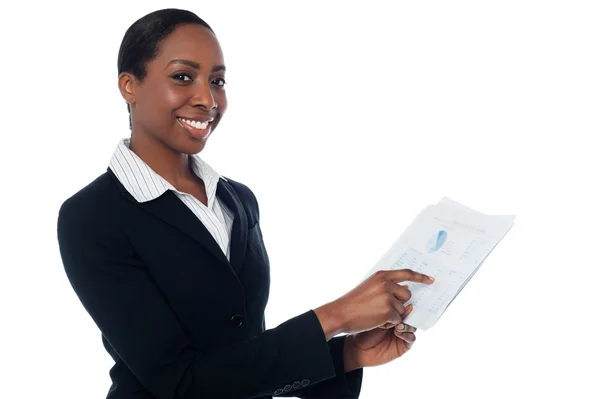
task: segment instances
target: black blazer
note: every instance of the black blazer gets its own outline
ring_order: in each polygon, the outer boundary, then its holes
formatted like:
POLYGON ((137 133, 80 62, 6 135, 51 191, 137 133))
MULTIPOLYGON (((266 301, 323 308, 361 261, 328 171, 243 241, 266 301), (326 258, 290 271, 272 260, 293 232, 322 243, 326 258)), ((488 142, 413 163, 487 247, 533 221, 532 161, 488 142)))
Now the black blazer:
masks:
POLYGON ((268 300, 270 281, 269 262, 259 224, 259 208, 255 196, 247 186, 229 179, 219 179, 217 195, 235 215, 232 230, 230 263, 199 219, 170 191, 149 202, 139 203, 129 194, 110 169, 63 203, 58 216, 58 238, 61 256, 68 279, 80 300, 101 331, 104 346, 116 363, 109 372, 113 382, 108 394, 110 399, 151 398, 269 398, 273 396, 297 396, 301 398, 357 398, 361 387, 363 369, 343 373, 343 335, 327 341, 314 311, 310 310, 272 329, 265 330, 264 311, 268 300))

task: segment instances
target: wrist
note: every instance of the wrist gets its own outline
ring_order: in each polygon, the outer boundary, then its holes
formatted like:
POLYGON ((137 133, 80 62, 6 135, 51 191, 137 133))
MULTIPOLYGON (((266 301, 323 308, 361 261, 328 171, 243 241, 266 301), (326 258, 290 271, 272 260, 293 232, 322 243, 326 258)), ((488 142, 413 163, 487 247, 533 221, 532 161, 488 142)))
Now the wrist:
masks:
POLYGON ((335 336, 345 331, 345 323, 343 319, 343 312, 339 312, 339 306, 335 301, 313 309, 318 318, 327 340, 328 341, 335 336))

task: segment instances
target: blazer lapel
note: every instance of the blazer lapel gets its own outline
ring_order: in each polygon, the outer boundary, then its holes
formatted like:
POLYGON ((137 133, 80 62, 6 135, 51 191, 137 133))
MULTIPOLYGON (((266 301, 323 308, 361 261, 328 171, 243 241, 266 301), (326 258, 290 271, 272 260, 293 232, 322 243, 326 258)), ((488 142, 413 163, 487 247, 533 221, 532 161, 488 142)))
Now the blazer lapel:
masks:
POLYGON ((115 180, 122 195, 135 204, 154 216, 160 219, 183 232, 205 247, 218 259, 227 266, 231 267, 235 274, 239 274, 244 261, 248 227, 246 214, 239 198, 229 183, 220 178, 217 187, 217 197, 233 212, 234 216, 230 244, 230 262, 204 225, 198 218, 172 191, 168 191, 154 200, 142 203, 137 202, 119 181, 109 167, 108 172, 115 180))
POLYGON ((241 201, 234 190, 228 182, 221 178, 218 182, 216 195, 222 202, 225 205, 234 213, 234 217, 231 235, 230 246, 230 263, 236 274, 240 273, 245 256, 245 252, 247 244, 248 222, 247 216, 241 201))

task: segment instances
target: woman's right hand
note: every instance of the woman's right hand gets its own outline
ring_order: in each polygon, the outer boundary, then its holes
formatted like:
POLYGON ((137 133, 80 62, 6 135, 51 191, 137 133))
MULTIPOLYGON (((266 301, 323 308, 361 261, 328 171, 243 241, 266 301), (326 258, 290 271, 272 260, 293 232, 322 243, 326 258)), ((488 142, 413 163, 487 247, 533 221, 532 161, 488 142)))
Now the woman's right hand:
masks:
POLYGON ((426 275, 407 269, 396 270, 378 271, 345 295, 333 301, 314 310, 318 317, 328 340, 339 333, 357 333, 379 327, 399 324, 405 316, 406 309, 403 304, 410 299, 411 295, 408 287, 397 284, 406 281, 428 284, 433 283, 433 279, 426 275))

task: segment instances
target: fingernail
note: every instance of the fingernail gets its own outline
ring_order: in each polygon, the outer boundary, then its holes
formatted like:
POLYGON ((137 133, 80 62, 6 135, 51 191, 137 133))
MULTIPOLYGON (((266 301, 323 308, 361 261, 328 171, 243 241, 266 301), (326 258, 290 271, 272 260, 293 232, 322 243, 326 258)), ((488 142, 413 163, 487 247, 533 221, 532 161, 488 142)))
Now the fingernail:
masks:
POLYGON ((396 328, 399 331, 403 331, 405 327, 406 326, 402 323, 401 323, 397 325, 396 328))
POLYGON ((435 281, 435 278, 431 276, 427 276, 429 277, 429 280, 434 281, 435 281))

